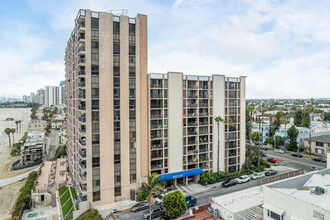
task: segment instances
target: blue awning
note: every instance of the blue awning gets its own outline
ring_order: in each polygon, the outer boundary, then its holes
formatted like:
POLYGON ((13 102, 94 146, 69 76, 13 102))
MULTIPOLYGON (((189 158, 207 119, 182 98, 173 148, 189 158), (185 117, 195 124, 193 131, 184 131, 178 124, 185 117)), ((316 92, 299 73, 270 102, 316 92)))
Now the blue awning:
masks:
POLYGON ((195 169, 189 170, 177 172, 165 174, 159 176, 159 181, 171 180, 174 179, 190 176, 201 174, 203 173, 201 172, 203 172, 201 168, 199 168, 195 169))

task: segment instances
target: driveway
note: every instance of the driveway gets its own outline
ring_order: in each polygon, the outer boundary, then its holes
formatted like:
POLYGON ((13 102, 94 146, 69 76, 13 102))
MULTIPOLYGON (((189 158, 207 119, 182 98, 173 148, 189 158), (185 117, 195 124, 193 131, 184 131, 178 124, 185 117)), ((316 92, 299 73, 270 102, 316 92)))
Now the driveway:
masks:
POLYGON ((40 168, 40 166, 36 168, 23 174, 13 177, 4 179, 0 179, 0 187, 1 187, 12 184, 19 181, 25 179, 23 178, 27 178, 30 173, 34 171, 38 171, 40 168))

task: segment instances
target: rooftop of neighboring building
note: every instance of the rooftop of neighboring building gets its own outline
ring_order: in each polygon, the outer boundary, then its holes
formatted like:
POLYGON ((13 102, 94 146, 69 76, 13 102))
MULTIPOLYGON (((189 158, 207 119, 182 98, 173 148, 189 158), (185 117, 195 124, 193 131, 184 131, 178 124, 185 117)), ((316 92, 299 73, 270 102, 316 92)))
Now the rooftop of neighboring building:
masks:
MULTIPOLYGON (((311 137, 311 141, 316 142, 326 143, 330 143, 330 135, 321 135, 323 136, 311 137)), ((304 140, 308 140, 310 139, 306 139, 304 140)))
POLYGON ((290 196, 307 203, 310 203, 326 210, 330 210, 330 169, 326 169, 320 171, 314 172, 286 180, 266 186, 274 190, 290 196), (319 194, 315 191, 317 186, 325 189, 325 194, 319 194))
POLYGON ((231 212, 234 213, 240 212, 263 204, 263 193, 262 189, 259 185, 258 187, 254 187, 238 191, 221 196, 213 198, 212 199, 213 202, 220 206, 225 208, 231 212))
POLYGON ((66 158, 58 158, 56 161, 56 165, 55 182, 58 183, 65 182, 67 179, 67 168, 68 164, 67 163, 66 158))

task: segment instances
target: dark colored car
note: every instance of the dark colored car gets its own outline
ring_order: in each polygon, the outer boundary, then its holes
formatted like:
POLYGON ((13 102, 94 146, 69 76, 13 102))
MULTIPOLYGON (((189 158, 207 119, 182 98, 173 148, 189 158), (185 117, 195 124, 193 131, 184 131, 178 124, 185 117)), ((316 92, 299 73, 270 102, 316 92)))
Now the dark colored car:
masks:
POLYGON ((319 170, 319 169, 313 166, 311 169, 312 171, 319 170))
POLYGON ((299 153, 294 153, 290 154, 290 156, 302 158, 303 156, 299 153))
POLYGON ((145 202, 140 202, 142 203, 139 203, 133 206, 131 209, 132 212, 139 212, 137 211, 147 210, 149 207, 149 203, 145 202))
POLYGON ((323 158, 314 158, 311 160, 319 162, 326 163, 326 160, 323 158))
POLYGON ((160 217, 159 219, 162 220, 170 220, 171 218, 165 213, 163 213, 160 217))
POLYGON ((279 161, 273 158, 268 158, 267 161, 270 162, 275 163, 279 163, 279 161))
POLYGON ((222 183, 222 187, 228 187, 236 185, 237 183, 235 179, 230 179, 222 183))
POLYGON ((265 176, 270 176, 278 174, 277 173, 277 171, 275 170, 269 170, 265 172, 265 176))
POLYGON ((260 149, 263 150, 267 150, 269 149, 265 146, 261 146, 260 149))
POLYGON ((267 157, 267 154, 265 153, 263 153, 263 157, 267 157))

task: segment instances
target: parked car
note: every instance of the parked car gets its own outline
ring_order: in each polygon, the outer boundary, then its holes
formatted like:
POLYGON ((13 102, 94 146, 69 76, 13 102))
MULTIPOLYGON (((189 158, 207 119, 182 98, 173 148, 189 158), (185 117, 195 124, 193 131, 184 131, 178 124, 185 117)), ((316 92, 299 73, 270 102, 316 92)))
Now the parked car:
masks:
POLYGON ((244 176, 240 176, 240 177, 236 179, 236 182, 239 184, 243 183, 248 182, 250 181, 250 177, 246 175, 242 175, 244 176))
POLYGON ((163 197, 166 195, 164 194, 160 194, 162 195, 158 195, 154 200, 156 204, 161 205, 163 197))
POLYGON ((264 178, 266 176, 262 173, 254 173, 251 178, 251 179, 255 180, 264 178))
POLYGON ((261 146, 260 149, 263 150, 267 150, 269 149, 265 146, 261 146))
POLYGON ((149 207, 149 203, 145 202, 142 202, 138 203, 131 208, 132 213, 133 212, 136 212, 148 209, 149 207))
POLYGON ((311 160, 319 162, 326 163, 326 160, 323 158, 314 158, 311 160))
POLYGON ((275 159, 271 157, 272 158, 268 158, 267 161, 270 162, 278 164, 279 162, 279 160, 275 159))
POLYGON ((151 219, 157 218, 163 215, 165 212, 161 206, 156 205, 151 207, 151 210, 144 211, 142 214, 142 217, 145 219, 150 219, 151 216, 151 219))
POLYGON ((265 172, 265 176, 270 176, 278 174, 277 173, 277 171, 275 170, 269 170, 265 172))
POLYGON ((303 156, 299 153, 291 153, 290 156, 302 158, 303 156))
POLYGON ((281 149, 275 149, 274 152, 284 154, 284 151, 281 149))
POLYGON ((319 169, 313 166, 311 169, 312 171, 319 170, 319 169))
POLYGON ((165 213, 164 213, 160 216, 159 220, 170 220, 171 218, 165 213))
POLYGON ((261 154, 264 156, 262 157, 267 157, 267 154, 265 153, 261 154))
POLYGON ((226 181, 222 183, 222 187, 228 187, 236 185, 237 181, 236 183, 236 179, 228 179, 230 180, 226 180, 226 181))

